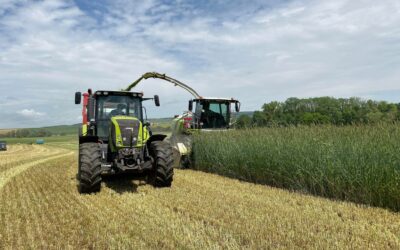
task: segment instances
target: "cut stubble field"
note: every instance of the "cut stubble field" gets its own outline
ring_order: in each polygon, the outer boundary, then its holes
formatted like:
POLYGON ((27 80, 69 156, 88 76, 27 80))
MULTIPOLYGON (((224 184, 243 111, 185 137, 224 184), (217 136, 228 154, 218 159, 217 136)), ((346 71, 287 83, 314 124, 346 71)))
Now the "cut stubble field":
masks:
POLYGON ((377 248, 398 249, 400 245, 400 214, 383 209, 362 206, 351 203, 341 202, 290 192, 280 189, 243 182, 212 174, 189 170, 176 170, 172 188, 156 189, 140 180, 110 178, 103 183, 102 191, 94 195, 80 195, 77 190, 77 182, 75 178, 77 167, 77 154, 68 147, 25 145, 11 145, 8 152, 0 152, 0 220, 2 224, 0 228, 0 249, 43 248, 77 248, 81 249, 106 248, 200 249, 207 248, 239 249, 244 248, 350 248, 354 249, 377 248))

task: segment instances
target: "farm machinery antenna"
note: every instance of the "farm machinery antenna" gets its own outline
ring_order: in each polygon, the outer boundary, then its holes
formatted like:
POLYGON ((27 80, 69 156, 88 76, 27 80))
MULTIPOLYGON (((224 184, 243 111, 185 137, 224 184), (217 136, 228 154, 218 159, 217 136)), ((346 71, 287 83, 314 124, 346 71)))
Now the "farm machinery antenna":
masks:
POLYGON ((127 87, 124 91, 129 91, 138 85, 143 79, 155 78, 162 79, 182 88, 189 92, 195 98, 189 101, 188 110, 174 119, 172 128, 173 128, 172 134, 170 140, 171 145, 175 150, 175 154, 179 159, 179 166, 182 168, 188 168, 192 164, 190 158, 192 145, 191 134, 202 131, 210 131, 230 129, 234 123, 231 108, 233 104, 236 112, 240 112, 240 102, 233 98, 224 98, 202 97, 191 87, 169 76, 155 72, 147 72, 127 87), (196 104, 194 113, 192 112, 194 103, 196 104))

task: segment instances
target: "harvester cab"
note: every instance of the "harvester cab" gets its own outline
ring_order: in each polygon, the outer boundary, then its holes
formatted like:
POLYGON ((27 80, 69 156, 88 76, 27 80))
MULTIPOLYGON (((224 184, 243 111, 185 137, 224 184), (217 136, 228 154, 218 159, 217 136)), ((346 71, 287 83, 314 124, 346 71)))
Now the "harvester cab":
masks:
POLYGON ((175 86, 180 87, 189 92, 195 98, 189 101, 189 109, 181 115, 174 118, 172 126, 172 133, 169 139, 170 143, 174 149, 175 157, 177 159, 178 165, 185 168, 190 166, 190 158, 192 143, 191 134, 203 131, 208 131, 225 130, 233 128, 235 121, 234 112, 240 112, 240 102, 233 98, 206 98, 199 95, 194 89, 180 81, 166 75, 155 72, 148 72, 129 85, 128 90, 132 89, 139 84, 139 82, 145 79, 154 78, 161 79, 171 83, 175 86))
POLYGON ((83 120, 79 135, 79 165, 78 169, 79 191, 83 193, 90 193, 100 191, 103 174, 129 173, 147 173, 148 179, 155 187, 167 187, 171 186, 173 174, 172 160, 172 147, 164 140, 167 135, 152 134, 150 124, 143 117, 143 102, 147 100, 154 100, 156 106, 161 106, 157 95, 152 98, 144 98, 142 93, 126 91, 97 91, 93 93, 90 89, 82 95, 79 91, 75 95, 75 104, 80 104, 83 95, 83 105, 82 114, 83 120))
POLYGON ((240 108, 240 102, 232 98, 205 98, 201 97, 201 98, 190 100, 188 109, 191 114, 187 115, 185 120, 184 128, 189 129, 216 130, 227 129, 232 128, 235 122, 235 119, 233 111, 239 112, 240 108), (193 105, 195 105, 194 112, 193 109, 193 105))

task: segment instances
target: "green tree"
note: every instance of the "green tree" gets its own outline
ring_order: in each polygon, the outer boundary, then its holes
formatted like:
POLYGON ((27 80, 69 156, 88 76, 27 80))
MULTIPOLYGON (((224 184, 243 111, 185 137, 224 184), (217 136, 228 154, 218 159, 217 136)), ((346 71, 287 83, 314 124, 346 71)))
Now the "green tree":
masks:
POLYGON ((246 115, 241 115, 237 120, 237 125, 236 123, 237 128, 248 128, 252 126, 252 118, 250 116, 246 115))
POLYGON ((255 126, 263 127, 268 125, 268 120, 264 113, 260 111, 255 111, 253 114, 252 120, 252 124, 255 126))
POLYGON ((400 104, 395 104, 384 101, 363 100, 357 97, 345 98, 321 97, 300 99, 292 97, 283 102, 279 102, 275 101, 262 105, 262 113, 256 112, 253 117, 253 123, 258 126, 269 126, 273 124, 283 125, 312 124, 324 124, 345 125, 356 124, 375 123, 379 121, 391 121, 400 120, 400 104))

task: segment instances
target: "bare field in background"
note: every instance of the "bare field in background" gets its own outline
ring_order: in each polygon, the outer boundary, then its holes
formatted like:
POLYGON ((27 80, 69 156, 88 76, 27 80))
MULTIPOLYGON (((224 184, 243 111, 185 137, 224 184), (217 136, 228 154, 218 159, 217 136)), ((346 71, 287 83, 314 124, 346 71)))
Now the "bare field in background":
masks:
POLYGON ((156 189, 142 181, 125 178, 121 180, 112 178, 104 182, 102 190, 98 195, 80 195, 77 191, 77 182, 75 178, 77 166, 77 155, 70 145, 61 148, 56 146, 11 145, 9 151, 0 153, 0 219, 2 223, 0 230, 0 249, 43 248, 77 248, 81 249, 94 248, 98 249, 111 248, 143 248, 164 249, 187 248, 191 249, 216 248, 326 248, 389 248, 394 249, 400 247, 400 215, 383 209, 363 207, 350 203, 340 202, 294 193, 279 189, 247 183, 211 174, 188 170, 177 170, 172 188, 156 189))
POLYGON ((9 132, 13 131, 15 129, 0 129, 0 135, 4 135, 8 133, 9 132))

